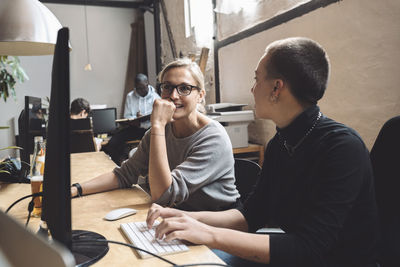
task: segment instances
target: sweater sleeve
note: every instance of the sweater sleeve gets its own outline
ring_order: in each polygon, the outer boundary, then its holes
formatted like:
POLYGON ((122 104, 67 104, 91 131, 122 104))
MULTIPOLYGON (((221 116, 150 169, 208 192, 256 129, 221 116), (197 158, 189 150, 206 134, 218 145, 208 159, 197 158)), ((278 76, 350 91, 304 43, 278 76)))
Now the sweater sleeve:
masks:
POLYGON ((317 168, 315 177, 317 178, 313 187, 315 197, 314 201, 304 208, 304 212, 299 216, 290 231, 286 231, 286 234, 276 235, 271 235, 270 240, 270 246, 271 264, 305 265, 310 266, 323 266, 326 255, 335 245, 344 226, 348 222, 351 210, 360 194, 361 189, 366 182, 364 178, 368 169, 368 154, 361 140, 357 136, 349 135, 334 141, 330 147, 326 149, 324 153, 321 157, 317 168))
POLYGON ((208 199, 224 199, 228 196, 219 196, 225 194, 238 194, 235 188, 226 188, 235 184, 227 182, 230 179, 234 180, 232 169, 234 162, 230 141, 226 134, 223 134, 219 131, 206 131, 195 141, 188 151, 186 159, 180 164, 171 170, 172 182, 170 186, 157 201, 158 204, 166 206, 178 206, 185 201, 192 195, 196 194, 200 191, 210 196, 208 199))
POLYGON ((119 183, 119 187, 122 188, 131 187, 132 185, 137 183, 138 178, 140 175, 145 176, 148 172, 149 151, 150 139, 149 130, 142 139, 139 145, 137 150, 132 157, 122 163, 121 167, 116 167, 112 172, 117 176, 119 183))

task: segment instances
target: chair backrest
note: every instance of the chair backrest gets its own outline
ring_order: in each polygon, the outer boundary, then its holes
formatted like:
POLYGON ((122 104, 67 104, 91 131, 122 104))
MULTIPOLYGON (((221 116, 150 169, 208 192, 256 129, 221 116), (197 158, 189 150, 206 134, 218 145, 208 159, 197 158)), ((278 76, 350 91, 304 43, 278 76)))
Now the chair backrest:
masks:
POLYGON ((73 130, 89 130, 93 128, 92 125, 91 118, 87 117, 89 118, 77 119, 71 119, 70 122, 70 129, 73 130))
POLYGON ((381 129, 370 153, 370 156, 374 174, 375 183, 376 197, 378 208, 382 238, 380 248, 380 262, 383 267, 400 266, 400 232, 400 173, 399 169, 400 163, 400 115, 387 121, 381 129))
POLYGON ((94 152, 96 151, 96 147, 94 139, 93 131, 91 130, 72 130, 70 136, 70 153, 94 152))
POLYGON ((70 130, 71 128, 70 137, 70 153, 92 152, 96 151, 96 145, 94 139, 94 134, 91 125, 90 117, 85 119, 70 119, 70 130))
POLYGON ((246 159, 235 158, 235 176, 236 180, 235 184, 241 196, 240 199, 243 203, 251 192, 254 186, 258 180, 259 174, 261 170, 260 166, 257 163, 250 160, 246 159))

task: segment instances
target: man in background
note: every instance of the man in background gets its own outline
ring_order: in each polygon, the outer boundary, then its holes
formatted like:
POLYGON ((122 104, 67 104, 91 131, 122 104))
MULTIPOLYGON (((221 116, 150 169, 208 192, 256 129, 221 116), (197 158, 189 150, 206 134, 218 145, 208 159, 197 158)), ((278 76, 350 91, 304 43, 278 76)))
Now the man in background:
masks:
POLYGON ((82 98, 77 98, 71 102, 70 115, 71 119, 80 119, 87 118, 90 112, 90 105, 88 101, 82 98))
MULTIPOLYGON (((124 114, 124 118, 131 119, 151 114, 154 100, 160 98, 160 97, 156 92, 154 88, 148 83, 148 79, 146 75, 140 73, 135 76, 135 87, 132 91, 127 94, 125 105, 124 114)), ((148 126, 143 128, 149 128, 148 126)))
MULTIPOLYGON (((134 119, 151 114, 153 107, 153 102, 160 97, 152 86, 148 84, 148 79, 146 75, 140 73, 135 76, 135 88, 130 92, 128 94, 126 98, 124 113, 124 118, 129 119, 134 119)), ((141 122, 137 121, 129 122, 113 135, 107 145, 103 146, 103 150, 110 155, 112 159, 116 164, 121 165, 122 161, 128 158, 129 147, 125 143, 129 140, 134 140, 141 139, 150 126, 150 116, 148 119, 141 122)))
MULTIPOLYGON (((87 119, 91 111, 90 107, 90 103, 86 100, 82 98, 76 98, 71 102, 70 111, 70 117, 72 120, 87 119)), ((72 121, 70 122, 70 126, 72 130, 82 130, 81 126, 84 129, 88 129, 87 127, 91 128, 92 129, 91 121, 89 126, 85 123, 81 123, 77 121, 72 121)), ((102 139, 95 137, 94 136, 94 140, 96 147, 96 151, 100 151, 101 147, 102 139)))

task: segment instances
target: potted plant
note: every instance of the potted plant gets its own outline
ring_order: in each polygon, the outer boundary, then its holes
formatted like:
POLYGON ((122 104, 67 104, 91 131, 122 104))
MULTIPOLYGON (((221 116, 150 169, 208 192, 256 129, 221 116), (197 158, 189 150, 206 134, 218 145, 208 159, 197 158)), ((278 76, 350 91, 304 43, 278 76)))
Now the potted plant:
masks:
MULTIPOLYGON (((8 56, 0 55, 0 98, 4 98, 3 99, 5 103, 9 97, 13 95, 14 101, 16 97, 15 88, 17 81, 22 82, 29 79, 22 67, 20 65, 20 61, 18 57, 14 56, 8 56)), ((8 170, 9 170, 9 161, 5 160, 0 162, 0 174, 10 174, 8 170)), ((8 146, 10 147, 0 148, 0 151, 10 149, 22 149, 15 146, 8 146)), ((0 126, 0 130, 9 128, 10 127, 4 126, 0 126)))
POLYGON ((0 56, 0 97, 6 102, 10 94, 14 99, 16 98, 15 87, 17 81, 22 82, 29 79, 22 67, 20 65, 20 61, 18 57, 14 56, 0 56))

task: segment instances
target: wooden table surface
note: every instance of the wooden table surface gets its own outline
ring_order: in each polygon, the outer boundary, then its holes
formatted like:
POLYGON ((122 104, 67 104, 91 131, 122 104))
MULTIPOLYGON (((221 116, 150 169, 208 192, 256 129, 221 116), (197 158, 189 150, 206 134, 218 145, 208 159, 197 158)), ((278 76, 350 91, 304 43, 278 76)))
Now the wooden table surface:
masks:
MULTIPOLYGON (((108 239, 123 242, 127 241, 120 230, 119 224, 134 221, 145 221, 150 202, 150 196, 139 187, 133 186, 132 188, 126 189, 121 189, 72 199, 72 230, 87 230, 96 232, 102 234, 108 239), (115 221, 106 221, 102 218, 112 209, 127 207, 138 210, 137 214, 115 221)), ((103 152, 91 152, 83 153, 71 154, 71 183, 82 182, 105 172, 110 171, 116 166, 103 152)), ((151 266, 170 266, 170 265, 158 259, 154 258, 141 259, 136 252, 127 247, 113 244, 109 244, 110 250, 100 261, 94 264, 94 266, 136 266, 140 267, 151 266)), ((191 245, 189 251, 171 255, 165 256, 165 258, 178 264, 201 263, 209 262, 216 263, 224 263, 214 253, 205 246, 199 245, 191 245)), ((0 184, 0 209, 3 211, 17 199, 25 195, 30 194, 30 184, 0 184)), ((27 216, 27 208, 29 200, 24 200, 19 203, 10 210, 9 215, 10 215, 25 223, 27 216)), ((35 231, 38 229, 40 220, 32 217, 28 227, 35 231)))

